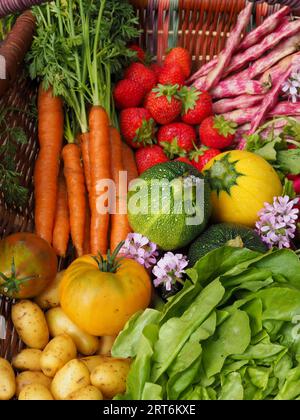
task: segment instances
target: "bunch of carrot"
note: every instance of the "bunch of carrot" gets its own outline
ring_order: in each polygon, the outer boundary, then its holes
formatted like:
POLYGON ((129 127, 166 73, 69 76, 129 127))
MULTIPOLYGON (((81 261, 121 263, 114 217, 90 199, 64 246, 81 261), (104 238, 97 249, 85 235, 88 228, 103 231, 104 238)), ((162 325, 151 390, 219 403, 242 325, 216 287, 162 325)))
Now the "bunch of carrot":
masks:
POLYGON ((67 250, 70 234, 78 256, 90 253, 95 255, 99 253, 105 254, 109 248, 113 249, 126 237, 130 230, 126 212, 126 197, 119 193, 119 173, 127 170, 130 180, 138 176, 133 155, 122 143, 115 119, 112 99, 110 73, 116 66, 116 50, 115 43, 111 43, 111 52, 107 41, 102 51, 102 39, 99 35, 106 32, 108 40, 112 29, 114 38, 123 38, 118 55, 119 62, 132 53, 127 48, 126 24, 130 26, 130 38, 136 23, 133 18, 129 20, 131 8, 127 3, 116 7, 112 1, 101 0, 95 10, 93 0, 71 0, 65 5, 58 2, 35 9, 38 29, 28 61, 31 75, 43 77, 40 88, 38 102, 39 132, 40 151, 35 170, 35 212, 36 232, 53 246, 59 256, 65 256, 67 250), (47 42, 47 33, 53 37, 53 30, 62 51, 53 50, 56 66, 44 54, 44 47, 47 42), (63 49, 69 47, 68 40, 79 36, 81 40, 78 44, 73 43, 71 52, 63 49), (115 183, 116 197, 109 197, 109 179, 115 183), (112 63, 108 61, 103 64, 101 55, 103 51, 114 59, 112 63), (106 21, 106 7, 111 20, 112 9, 116 15, 114 23, 106 21), (116 199, 116 211, 111 212, 109 198, 116 199), (123 18, 124 24, 120 33, 115 32, 123 18), (65 57, 67 52, 74 61, 66 62, 65 57), (49 62, 45 72, 46 58, 49 62), (64 136, 67 144, 63 145, 64 136))

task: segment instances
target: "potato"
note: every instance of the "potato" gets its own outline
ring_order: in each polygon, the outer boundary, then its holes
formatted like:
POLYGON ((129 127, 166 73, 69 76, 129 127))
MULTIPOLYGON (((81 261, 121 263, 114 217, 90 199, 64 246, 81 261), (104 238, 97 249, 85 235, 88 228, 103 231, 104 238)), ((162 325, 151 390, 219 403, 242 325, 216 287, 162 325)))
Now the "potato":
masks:
POLYGON ((81 361, 86 365, 90 372, 90 373, 98 366, 108 357, 105 356, 98 355, 94 356, 91 356, 79 359, 81 361))
POLYGON ((98 388, 95 387, 90 385, 90 386, 85 387, 74 392, 70 394, 67 398, 69 400, 103 400, 103 396, 101 392, 98 388))
POLYGON ((52 397, 51 393, 48 388, 43 385, 39 384, 32 384, 25 386, 21 391, 19 395, 18 400, 54 400, 53 395, 52 397))
POLYGON ((126 380, 129 372, 130 366, 130 361, 127 359, 105 358, 100 365, 96 367, 93 371, 91 375, 91 383, 101 391, 105 399, 112 399, 116 395, 125 393, 126 389, 126 380))
POLYGON ((56 400, 62 400, 67 398, 71 394, 76 391, 89 385, 90 385, 90 374, 88 368, 82 362, 77 359, 73 359, 66 364, 63 368, 58 371, 53 379, 51 386, 51 390, 52 394, 56 400))
POLYGON ((47 344, 49 340, 49 331, 44 314, 37 304, 34 303, 29 300, 22 300, 12 306, 12 320, 18 334, 23 342, 30 348, 39 349, 43 349, 47 344))
POLYGON ((16 394, 18 397, 20 393, 25 386, 33 384, 40 384, 44 386, 49 389, 51 384, 51 379, 46 376, 41 372, 23 371, 25 372, 20 373, 16 378, 16 394))
POLYGON ((57 307, 60 305, 59 294, 59 288, 62 278, 64 274, 65 270, 62 271, 58 273, 57 273, 56 277, 52 283, 38 296, 33 300, 44 310, 57 307))
POLYGON ((15 375, 13 370, 10 364, 6 359, 0 358, 0 400, 9 400, 14 396, 16 389, 16 384, 15 375))
POLYGON ((65 314, 61 308, 53 308, 46 313, 46 317, 48 324, 51 336, 55 337, 56 335, 66 334, 70 336, 73 340, 77 348, 80 353, 87 356, 91 355, 95 353, 99 347, 99 339, 84 332, 77 327, 65 314))
POLYGON ((111 350, 113 346, 115 339, 116 341, 116 336, 104 336, 100 338, 100 343, 99 348, 97 352, 99 355, 111 356, 111 350))
POLYGON ((12 363, 13 367, 19 370, 24 371, 26 370, 31 371, 40 371, 41 369, 40 362, 42 351, 37 349, 24 349, 17 355, 13 358, 12 363))
POLYGON ((71 337, 65 334, 54 337, 50 342, 49 342, 43 351, 41 357, 41 369, 46 376, 50 377, 54 377, 58 370, 59 370, 69 361, 76 358, 77 350, 74 342, 71 337))

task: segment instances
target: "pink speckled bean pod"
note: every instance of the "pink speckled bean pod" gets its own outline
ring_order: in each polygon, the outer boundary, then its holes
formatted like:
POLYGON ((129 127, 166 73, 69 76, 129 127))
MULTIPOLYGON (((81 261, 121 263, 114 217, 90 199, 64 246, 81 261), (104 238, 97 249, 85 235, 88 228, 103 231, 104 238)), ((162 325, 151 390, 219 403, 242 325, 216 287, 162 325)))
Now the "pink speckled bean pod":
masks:
POLYGON ((217 86, 222 77, 224 73, 224 69, 228 67, 231 61, 233 55, 237 49, 241 38, 242 33, 247 26, 251 18, 253 4, 252 6, 250 3, 241 12, 238 17, 238 21, 236 26, 231 33, 227 41, 225 49, 220 53, 216 67, 208 73, 204 89, 205 90, 209 91, 216 86, 217 86))

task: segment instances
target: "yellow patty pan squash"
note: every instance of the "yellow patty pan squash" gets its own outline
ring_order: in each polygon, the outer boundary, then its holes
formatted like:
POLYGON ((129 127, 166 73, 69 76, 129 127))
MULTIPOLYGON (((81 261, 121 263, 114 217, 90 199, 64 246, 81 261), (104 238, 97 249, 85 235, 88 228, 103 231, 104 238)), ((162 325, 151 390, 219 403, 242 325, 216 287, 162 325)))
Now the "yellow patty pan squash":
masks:
POLYGON ((208 163, 202 172, 209 178, 212 193, 213 217, 216 222, 223 222, 243 224, 252 228, 258 219, 258 213, 264 206, 265 202, 273 203, 273 196, 281 196, 283 189, 282 184, 276 172, 268 162, 258 155, 245 151, 236 150, 223 153, 219 155, 208 163))
POLYGON ((149 306, 152 292, 151 281, 148 273, 145 268, 134 260, 117 258, 117 251, 112 255, 95 257, 90 255, 80 257, 71 264, 64 274, 60 287, 60 301, 62 309, 75 324, 84 331, 94 336, 108 336, 117 335, 123 328, 131 316, 138 311, 145 309, 149 306))

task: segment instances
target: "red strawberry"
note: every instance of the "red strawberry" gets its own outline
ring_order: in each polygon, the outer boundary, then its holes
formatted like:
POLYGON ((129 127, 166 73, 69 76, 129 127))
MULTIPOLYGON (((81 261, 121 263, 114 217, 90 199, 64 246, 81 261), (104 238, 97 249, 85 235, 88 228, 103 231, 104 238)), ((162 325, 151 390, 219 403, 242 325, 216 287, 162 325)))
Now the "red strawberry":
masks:
POLYGON ((204 146, 203 145, 200 149, 196 149, 196 150, 190 153, 191 164, 201 172, 206 165, 210 160, 214 158, 221 153, 220 150, 214 149, 210 149, 204 146))
POLYGON ((192 162, 191 161, 188 157, 183 157, 185 156, 177 158, 174 160, 177 161, 185 163, 190 165, 193 166, 192 162))
POLYGON ((145 108, 147 108, 156 122, 162 125, 168 124, 172 122, 181 114, 182 104, 178 96, 178 85, 170 86, 172 85, 158 85, 158 87, 152 90, 146 98, 145 103, 145 108))
POLYGON ((163 67, 156 63, 152 63, 150 66, 150 68, 156 75, 157 79, 157 81, 159 77, 163 67))
POLYGON ((183 102, 183 110, 182 121, 188 124, 193 125, 199 125, 206 118, 213 114, 213 108, 212 99, 209 93, 204 91, 202 92, 193 87, 191 88, 183 87, 180 92, 183 102))
POLYGON ((157 145, 151 145, 153 146, 148 146, 137 150, 135 156, 137 166, 139 174, 141 174, 147 170, 148 169, 158 164, 168 162, 169 160, 161 147, 157 145))
POLYGON ((189 77, 191 73, 192 63, 192 58, 190 52, 185 49, 181 47, 176 47, 171 50, 167 55, 165 60, 165 64, 179 64, 181 67, 185 78, 189 77))
POLYGON ((202 123, 200 127, 200 138, 202 143, 206 146, 211 148, 224 149, 232 145, 235 137, 236 130, 237 124, 227 120, 223 116, 219 116, 211 117, 206 118, 202 123))
POLYGON ((185 83, 185 78, 183 73, 179 64, 165 64, 161 70, 158 80, 160 84, 165 85, 173 85, 177 84, 182 87, 185 83))
POLYGON ((152 70, 141 63, 132 63, 127 69, 125 72, 124 77, 126 79, 132 80, 142 85, 144 89, 145 94, 149 93, 155 86, 157 83, 157 79, 156 75, 152 70))
POLYGON ((124 109, 128 108, 137 107, 142 103, 144 96, 144 88, 140 84, 135 82, 131 80, 122 80, 115 85, 114 94, 114 98, 117 109, 124 109))
POLYGON ((288 179, 292 181, 293 181, 294 189, 297 195, 300 195, 300 175, 288 175, 288 179))
POLYGON ((196 132, 194 128, 190 126, 183 123, 173 123, 164 126, 159 129, 157 136, 158 144, 162 146, 168 156, 172 159, 176 156, 184 156, 193 149, 196 142, 196 132))
POLYGON ((139 46, 134 44, 128 46, 129 49, 136 52, 137 54, 137 59, 143 63, 146 61, 146 54, 144 50, 139 46))
POLYGON ((123 137, 128 144, 133 148, 139 148, 153 143, 155 132, 154 121, 150 113, 147 109, 141 108, 129 108, 122 111, 120 115, 120 122, 121 132, 123 137))

